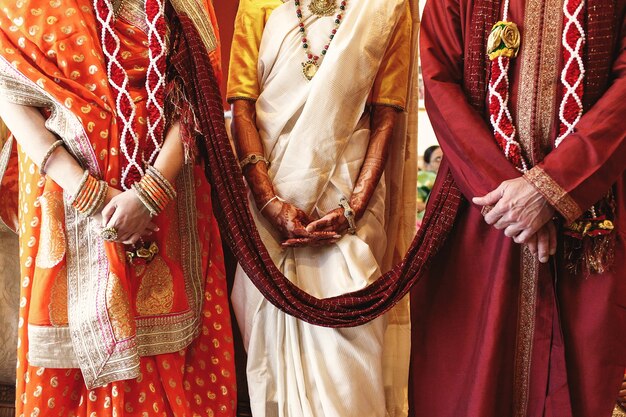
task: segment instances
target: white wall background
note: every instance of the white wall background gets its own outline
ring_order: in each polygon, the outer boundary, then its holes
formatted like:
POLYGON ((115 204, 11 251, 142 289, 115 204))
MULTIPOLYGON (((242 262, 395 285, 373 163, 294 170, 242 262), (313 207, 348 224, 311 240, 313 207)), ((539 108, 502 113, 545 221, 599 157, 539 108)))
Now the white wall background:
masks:
MULTIPOLYGON (((419 111, 418 120, 418 153, 420 160, 423 155, 424 151, 429 147, 433 145, 438 145, 438 143, 435 135, 427 115, 426 111, 423 106, 423 102, 424 101, 420 100, 421 106, 419 111)), ((422 12, 425 4, 425 0, 420 0, 420 12, 422 12)))

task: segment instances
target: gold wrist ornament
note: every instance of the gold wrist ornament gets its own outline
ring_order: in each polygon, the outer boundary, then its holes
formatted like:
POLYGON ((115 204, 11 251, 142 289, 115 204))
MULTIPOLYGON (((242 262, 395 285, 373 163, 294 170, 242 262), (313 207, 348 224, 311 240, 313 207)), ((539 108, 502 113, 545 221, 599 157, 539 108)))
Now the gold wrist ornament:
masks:
POLYGON ((270 164, 269 160, 264 157, 264 155, 260 154, 253 153, 246 156, 246 157, 239 161, 240 167, 242 171, 246 166, 251 164, 253 165, 258 163, 259 162, 265 162, 266 166, 269 168, 270 164))
POLYGON ((39 169, 39 173, 42 177, 46 175, 45 171, 45 167, 49 159, 56 149, 64 144, 63 140, 57 140, 50 146, 43 158, 40 164, 39 169))
POLYGON ((84 216, 89 217, 97 213, 102 207, 105 201, 108 190, 108 183, 103 180, 98 180, 89 174, 89 171, 86 170, 83 175, 79 184, 76 194, 70 198, 69 203, 84 216))
POLYGON ((139 199, 148 210, 151 217, 155 217, 163 211, 169 202, 173 200, 176 196, 176 191, 172 185, 162 174, 162 173, 152 166, 148 166, 144 175, 139 182, 132 185, 132 187, 139 199))
POLYGON ((259 213, 262 213, 265 208, 272 202, 275 200, 277 200, 281 202, 284 202, 284 200, 277 195, 275 195, 275 196, 271 198, 263 205, 259 211, 259 213))
POLYGON ((347 232, 354 235, 356 233, 355 212, 351 207, 348 202, 348 200, 344 197, 342 197, 339 202, 339 206, 344 209, 344 215, 347 220, 349 225, 347 232))

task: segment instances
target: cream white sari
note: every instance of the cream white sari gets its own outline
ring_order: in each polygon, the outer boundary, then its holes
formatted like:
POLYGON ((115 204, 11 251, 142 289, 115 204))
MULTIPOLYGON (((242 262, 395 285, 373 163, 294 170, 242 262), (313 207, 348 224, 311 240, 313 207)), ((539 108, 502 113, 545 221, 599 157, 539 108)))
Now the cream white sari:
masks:
MULTIPOLYGON (((266 24, 260 46, 258 70, 261 93, 256 103, 257 123, 266 155, 271 163, 269 173, 278 195, 316 218, 336 208, 341 197, 350 197, 363 162, 370 138, 370 119, 366 103, 390 38, 406 6, 406 0, 351 1, 342 23, 315 77, 310 82, 303 79, 302 64, 305 60, 293 1, 288 1, 274 10, 266 24)), ((384 316, 357 328, 331 329, 311 325, 285 314, 266 301, 242 270, 238 267, 232 299, 248 355, 247 371, 252 411, 254 417, 368 417, 399 416, 406 410, 402 387, 394 387, 390 381, 400 379, 405 386, 408 366, 409 331, 405 313, 389 327, 384 316), (387 358, 401 374, 400 378, 383 365, 387 358), (403 353, 387 355, 388 341, 393 351, 403 353)), ((387 230, 391 224, 398 228, 398 219, 390 215, 388 190, 392 187, 397 191, 400 187, 382 179, 371 199, 367 211, 358 223, 356 235, 346 235, 335 244, 326 247, 282 249, 281 238, 258 212, 252 199, 250 205, 262 238, 273 260, 286 277, 308 293, 320 298, 327 298, 364 288, 389 268, 390 253, 397 253, 396 242, 388 243, 387 230)), ((308 40, 312 51, 321 51, 333 26, 333 19, 310 16, 303 0, 308 40)), ((401 173, 405 157, 404 131, 400 133, 400 142, 394 145, 401 173)))

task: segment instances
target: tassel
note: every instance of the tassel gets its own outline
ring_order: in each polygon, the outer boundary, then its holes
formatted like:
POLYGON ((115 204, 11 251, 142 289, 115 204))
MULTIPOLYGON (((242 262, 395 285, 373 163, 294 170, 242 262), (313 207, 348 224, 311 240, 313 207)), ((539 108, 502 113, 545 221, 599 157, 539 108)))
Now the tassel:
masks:
POLYGON ((615 201, 611 190, 605 198, 600 201, 580 218, 567 226, 564 232, 565 237, 564 246, 567 266, 571 273, 576 274, 580 272, 586 277, 607 272, 612 268, 614 262, 616 238, 613 221, 615 210, 615 201))
POLYGON ((187 97, 182 81, 177 76, 168 81, 165 93, 165 106, 168 123, 167 129, 175 121, 180 121, 180 133, 185 155, 185 163, 190 163, 195 161, 197 157, 197 153, 196 138, 200 135, 199 126, 195 113, 191 104, 187 97))

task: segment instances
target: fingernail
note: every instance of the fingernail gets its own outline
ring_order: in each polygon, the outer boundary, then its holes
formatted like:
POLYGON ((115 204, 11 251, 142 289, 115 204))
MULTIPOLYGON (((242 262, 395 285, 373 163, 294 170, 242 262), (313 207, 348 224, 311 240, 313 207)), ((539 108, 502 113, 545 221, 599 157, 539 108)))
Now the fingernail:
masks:
POLYGON ((549 259, 547 256, 543 256, 540 258, 540 262, 543 263, 547 263, 549 259))
POLYGON ((161 228, 157 227, 153 230, 156 232, 160 231, 160 229, 161 228))

